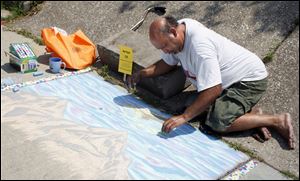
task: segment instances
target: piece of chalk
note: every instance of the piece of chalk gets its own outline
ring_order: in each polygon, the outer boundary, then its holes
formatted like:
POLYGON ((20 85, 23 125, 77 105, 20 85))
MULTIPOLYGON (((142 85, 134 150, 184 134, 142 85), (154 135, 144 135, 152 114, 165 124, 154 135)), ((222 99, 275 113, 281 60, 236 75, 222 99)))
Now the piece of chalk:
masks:
POLYGON ((33 76, 38 76, 43 75, 43 72, 35 72, 34 71, 33 76))
POLYGON ((163 136, 164 136, 164 137, 168 135, 168 133, 161 131, 157 133, 159 134, 157 135, 163 136))
POLYGON ((20 88, 17 86, 16 85, 13 89, 13 92, 15 92, 19 91, 20 88))

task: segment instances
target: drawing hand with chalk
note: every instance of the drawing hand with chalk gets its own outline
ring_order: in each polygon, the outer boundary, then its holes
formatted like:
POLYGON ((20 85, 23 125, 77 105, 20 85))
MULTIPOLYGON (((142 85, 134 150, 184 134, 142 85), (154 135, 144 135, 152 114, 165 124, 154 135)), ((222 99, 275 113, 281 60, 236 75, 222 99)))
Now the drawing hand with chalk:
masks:
POLYGON ((168 133, 173 130, 177 127, 187 122, 183 115, 178 115, 180 116, 174 116, 170 118, 164 122, 162 128, 162 132, 168 133))
POLYGON ((130 76, 128 76, 126 81, 125 83, 127 88, 130 89, 134 89, 136 88, 136 84, 140 81, 141 77, 141 75, 140 71, 139 71, 135 73, 130 76))

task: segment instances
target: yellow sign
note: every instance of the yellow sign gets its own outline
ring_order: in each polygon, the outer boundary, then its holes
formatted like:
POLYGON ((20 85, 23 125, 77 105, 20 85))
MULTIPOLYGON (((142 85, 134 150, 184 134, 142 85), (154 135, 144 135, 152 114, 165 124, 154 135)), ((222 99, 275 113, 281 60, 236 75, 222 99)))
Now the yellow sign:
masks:
POLYGON ((132 73, 133 57, 133 53, 132 48, 130 48, 126 46, 120 46, 120 55, 118 71, 125 74, 131 75, 132 73))

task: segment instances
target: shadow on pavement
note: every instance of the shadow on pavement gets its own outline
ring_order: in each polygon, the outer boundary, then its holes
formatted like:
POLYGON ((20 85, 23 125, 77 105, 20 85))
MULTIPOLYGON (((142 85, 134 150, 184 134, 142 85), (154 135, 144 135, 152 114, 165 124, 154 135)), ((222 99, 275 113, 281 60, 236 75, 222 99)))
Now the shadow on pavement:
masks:
POLYGON ((40 55, 37 59, 38 63, 46 65, 49 65, 49 58, 52 56, 49 54, 42 54, 44 55, 40 55))
POLYGON ((10 63, 6 63, 2 65, 1 64, 1 69, 5 71, 7 73, 17 73, 18 71, 13 67, 12 67, 10 63))

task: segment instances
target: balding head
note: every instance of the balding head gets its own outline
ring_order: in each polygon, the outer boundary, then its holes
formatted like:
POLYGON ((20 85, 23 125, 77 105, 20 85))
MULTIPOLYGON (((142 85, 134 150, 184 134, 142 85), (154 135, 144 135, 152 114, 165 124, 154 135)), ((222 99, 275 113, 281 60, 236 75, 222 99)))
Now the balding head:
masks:
POLYGON ((165 16, 167 17, 159 17, 155 19, 154 20, 150 25, 149 30, 149 37, 152 44, 158 49, 160 49, 166 53, 176 53, 180 51, 180 47, 184 46, 180 43, 182 43, 181 38, 182 40, 182 28, 178 28, 178 23, 176 19, 170 16, 165 16))
POLYGON ((151 24, 149 30, 149 34, 150 40, 152 39, 156 39, 157 37, 163 33, 163 31, 162 31, 165 25, 165 19, 160 17, 156 18, 151 24))
POLYGON ((154 20, 151 24, 149 30, 149 34, 150 40, 153 39, 157 38, 157 36, 161 36, 170 33, 170 31, 171 27, 176 28, 178 25, 177 20, 174 18, 170 16, 165 16, 167 17, 159 17, 155 19, 154 20))

